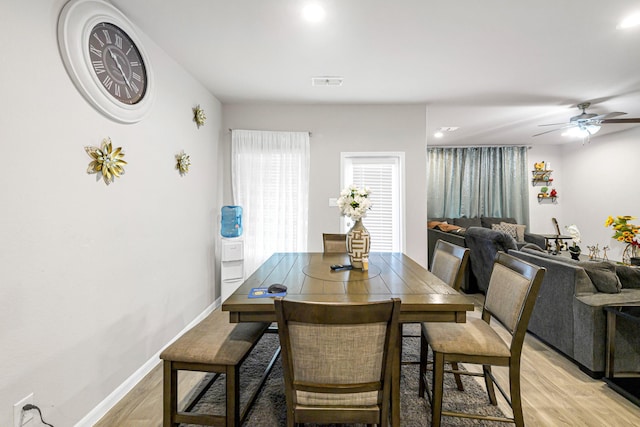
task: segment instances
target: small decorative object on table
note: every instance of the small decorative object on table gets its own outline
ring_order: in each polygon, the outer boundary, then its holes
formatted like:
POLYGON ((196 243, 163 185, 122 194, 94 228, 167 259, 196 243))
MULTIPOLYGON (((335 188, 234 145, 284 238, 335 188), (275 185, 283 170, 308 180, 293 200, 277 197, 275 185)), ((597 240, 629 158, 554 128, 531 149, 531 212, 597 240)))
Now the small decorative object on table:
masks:
POLYGON ((614 234, 612 237, 620 242, 627 244, 623 252, 622 260, 623 264, 630 265, 640 265, 640 252, 639 254, 640 240, 638 235, 640 232, 640 227, 629 222, 630 221, 636 219, 636 217, 625 215, 627 216, 608 217, 605 223, 605 227, 611 226, 614 230, 614 234))
POLYGON ((368 262, 370 246, 370 236, 368 231, 363 224, 362 220, 366 215, 367 211, 371 208, 371 202, 369 198, 370 191, 367 187, 361 188, 352 185, 342 190, 337 202, 339 208, 342 215, 349 217, 356 222, 347 234, 346 242, 347 252, 350 258, 353 268, 360 268, 364 271, 368 270, 368 262))
POLYGON ((581 252, 581 248, 576 244, 581 242, 581 236, 579 230, 575 224, 570 225, 565 227, 568 233, 572 237, 573 245, 569 247, 569 251, 572 259, 579 260, 579 256, 581 252))

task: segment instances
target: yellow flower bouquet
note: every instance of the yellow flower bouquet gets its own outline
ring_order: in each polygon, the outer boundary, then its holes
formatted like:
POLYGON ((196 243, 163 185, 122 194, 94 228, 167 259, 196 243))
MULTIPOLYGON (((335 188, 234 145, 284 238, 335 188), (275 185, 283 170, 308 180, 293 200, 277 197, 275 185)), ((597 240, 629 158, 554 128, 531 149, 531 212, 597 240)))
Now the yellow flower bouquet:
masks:
POLYGON ((623 263, 629 264, 629 257, 635 257, 637 250, 640 246, 640 227, 629 222, 630 221, 636 219, 636 217, 630 216, 626 216, 608 217, 605 223, 605 227, 612 227, 614 231, 614 235, 611 237, 622 243, 626 243, 627 245, 623 254, 623 263))

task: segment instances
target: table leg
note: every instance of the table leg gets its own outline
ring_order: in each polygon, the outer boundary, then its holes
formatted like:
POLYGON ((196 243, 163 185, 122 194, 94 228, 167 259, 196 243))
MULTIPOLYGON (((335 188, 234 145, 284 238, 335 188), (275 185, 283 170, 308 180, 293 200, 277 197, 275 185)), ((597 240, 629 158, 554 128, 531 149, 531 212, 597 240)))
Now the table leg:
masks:
POLYGON ((606 374, 607 378, 614 378, 614 364, 615 342, 616 317, 615 313, 607 310, 606 333, 606 374))
POLYGON ((401 366, 401 356, 402 334, 403 326, 400 322, 396 342, 394 346, 392 369, 391 398, 391 427, 400 427, 400 378, 401 374, 400 370, 401 366))

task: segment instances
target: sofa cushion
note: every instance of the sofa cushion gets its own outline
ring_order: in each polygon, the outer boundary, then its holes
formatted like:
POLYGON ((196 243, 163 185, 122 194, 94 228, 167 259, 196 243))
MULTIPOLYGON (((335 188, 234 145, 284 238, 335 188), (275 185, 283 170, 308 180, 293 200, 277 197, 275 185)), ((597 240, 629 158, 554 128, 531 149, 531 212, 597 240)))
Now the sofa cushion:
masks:
POLYGON ((453 220, 454 224, 466 229, 470 227, 481 227, 481 219, 479 218, 474 218, 460 217, 462 218, 457 218, 453 220))
POLYGON ((536 244, 532 243, 528 243, 523 246, 519 249, 525 252, 527 252, 532 251, 530 252, 536 254, 540 253, 545 253, 546 251, 542 248, 536 244))
POLYGON ((517 221, 513 218, 495 217, 488 217, 482 216, 481 219, 481 226, 487 228, 491 229, 493 224, 499 224, 503 222, 515 224, 516 222, 517 221))
POLYGON ((606 293, 620 293, 622 286, 621 282, 616 273, 616 268, 614 264, 607 262, 581 261, 576 264, 584 269, 594 285, 598 290, 599 292, 606 293))
POLYGON ((622 265, 616 265, 615 268, 616 274, 620 280, 623 289, 640 288, 640 269, 628 266, 622 265))

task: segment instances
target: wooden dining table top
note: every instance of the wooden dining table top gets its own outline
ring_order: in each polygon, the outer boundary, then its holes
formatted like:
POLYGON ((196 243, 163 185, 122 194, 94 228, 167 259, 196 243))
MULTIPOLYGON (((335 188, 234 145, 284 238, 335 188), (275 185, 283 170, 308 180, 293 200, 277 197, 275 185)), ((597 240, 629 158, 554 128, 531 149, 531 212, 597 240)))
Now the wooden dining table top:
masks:
POLYGON ((400 319, 401 323, 429 321, 466 322, 466 312, 474 310, 473 299, 454 290, 425 268, 403 253, 370 253, 368 271, 358 269, 334 271, 329 266, 336 264, 349 264, 349 258, 346 254, 306 253, 290 253, 275 253, 260 266, 222 305, 222 311, 229 311, 231 322, 275 321, 273 298, 248 298, 252 288, 267 288, 273 284, 283 284, 288 288, 285 298, 298 301, 323 302, 352 302, 356 303, 381 300, 397 297, 402 301, 400 319))

